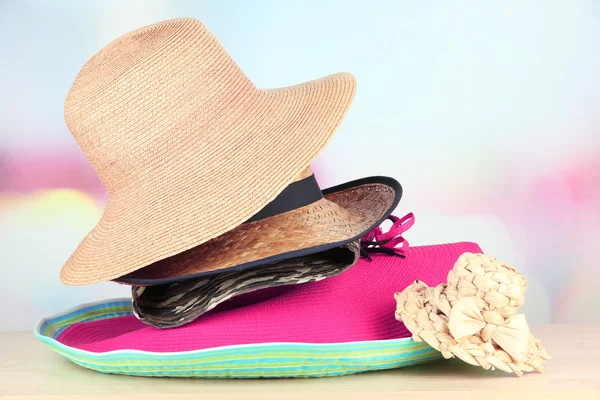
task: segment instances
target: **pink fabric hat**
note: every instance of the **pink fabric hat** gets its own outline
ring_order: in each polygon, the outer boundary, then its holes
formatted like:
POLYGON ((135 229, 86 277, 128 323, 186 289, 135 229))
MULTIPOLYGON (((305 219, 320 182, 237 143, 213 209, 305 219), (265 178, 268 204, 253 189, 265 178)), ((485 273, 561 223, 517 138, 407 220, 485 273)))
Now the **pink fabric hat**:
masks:
POLYGON ((482 251, 477 244, 467 242, 415 247, 408 247, 401 234, 412 225, 413 218, 410 214, 402 219, 394 218, 392 227, 385 233, 378 229, 368 237, 369 243, 363 244, 367 257, 362 259, 353 267, 337 276, 318 282, 267 289, 247 294, 233 299, 191 323, 180 328, 161 330, 147 325, 130 315, 72 324, 55 337, 58 342, 71 348, 97 353, 119 350, 137 350, 155 352, 181 352, 235 345, 270 343, 338 343, 408 338, 412 335, 394 316, 395 306, 394 293, 403 289, 418 279, 432 286, 442 283, 460 255, 466 252, 478 253, 482 251))

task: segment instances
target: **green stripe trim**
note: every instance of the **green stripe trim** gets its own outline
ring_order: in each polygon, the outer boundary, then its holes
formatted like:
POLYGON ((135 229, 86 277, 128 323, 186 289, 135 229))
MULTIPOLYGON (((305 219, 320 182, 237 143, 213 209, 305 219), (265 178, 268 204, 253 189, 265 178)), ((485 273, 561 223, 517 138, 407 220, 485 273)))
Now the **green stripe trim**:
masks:
POLYGON ((271 343, 229 346, 203 350, 174 353, 162 353, 131 350, 120 350, 103 353, 94 353, 67 346, 55 340, 60 333, 77 322, 114 318, 131 314, 130 299, 119 299, 102 303, 86 305, 40 322, 33 333, 53 350, 77 364, 103 373, 148 376, 166 376, 181 377, 190 376, 214 378, 282 377, 334 376, 366 371, 404 367, 440 359, 442 355, 424 343, 416 343, 411 338, 374 341, 322 344, 286 343, 271 343))

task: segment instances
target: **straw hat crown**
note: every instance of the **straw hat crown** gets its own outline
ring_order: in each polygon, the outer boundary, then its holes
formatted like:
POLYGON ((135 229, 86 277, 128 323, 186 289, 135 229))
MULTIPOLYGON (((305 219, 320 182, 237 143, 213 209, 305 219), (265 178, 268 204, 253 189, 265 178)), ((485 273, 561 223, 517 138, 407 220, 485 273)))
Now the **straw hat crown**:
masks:
POLYGON ((356 86, 354 78, 349 73, 340 73, 289 87, 265 90, 256 88, 203 23, 193 19, 176 19, 162 22, 133 31, 111 42, 88 61, 78 75, 66 99, 65 116, 67 125, 108 191, 108 201, 101 221, 84 239, 62 269, 61 278, 66 284, 79 285, 113 279, 199 245, 240 225, 278 196, 319 154, 333 135, 351 104, 356 86))
MULTIPOLYGON (((109 192, 119 190, 147 176, 147 172, 164 166, 182 146, 200 146, 207 150, 215 146, 217 141, 230 138, 217 136, 213 125, 230 123, 257 98, 259 91, 244 74, 204 24, 194 19, 182 19, 160 23, 134 31, 112 42, 87 62, 77 77, 66 99, 65 116, 68 127, 96 170, 109 192)), ((208 150, 204 156, 210 157, 208 150)))

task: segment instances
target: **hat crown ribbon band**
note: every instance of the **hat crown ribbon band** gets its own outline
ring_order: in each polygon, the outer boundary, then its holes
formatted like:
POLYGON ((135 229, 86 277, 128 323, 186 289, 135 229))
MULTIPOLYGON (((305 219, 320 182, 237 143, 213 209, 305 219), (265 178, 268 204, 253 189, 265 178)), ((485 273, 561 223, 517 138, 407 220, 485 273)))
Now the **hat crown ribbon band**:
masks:
POLYGON ((288 212, 306 206, 324 198, 323 194, 315 178, 313 173, 310 176, 298 181, 292 183, 285 188, 277 197, 244 223, 250 223, 288 212))

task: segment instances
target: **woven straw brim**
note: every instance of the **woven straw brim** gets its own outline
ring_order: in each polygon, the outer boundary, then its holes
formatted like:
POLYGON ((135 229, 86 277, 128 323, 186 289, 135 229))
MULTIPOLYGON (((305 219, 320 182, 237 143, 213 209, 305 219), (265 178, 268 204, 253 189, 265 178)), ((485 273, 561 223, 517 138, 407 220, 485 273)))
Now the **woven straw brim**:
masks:
POLYGON ((333 249, 304 256, 267 264, 258 269, 228 272, 168 284, 141 287, 132 286, 132 304, 134 313, 139 320, 149 325, 159 328, 172 328, 186 325, 223 303, 233 298, 264 289, 320 281, 338 275, 354 265, 360 257, 360 245, 358 240, 333 249))
MULTIPOLYGON (((218 138, 225 136, 235 139, 244 149, 214 149, 210 155, 197 149, 207 143, 187 143, 145 176, 143 182, 110 194, 104 214, 97 226, 87 235, 63 267, 60 276, 64 284, 81 285, 111 280, 202 244, 237 227, 271 201, 294 180, 297 175, 311 163, 326 145, 348 110, 355 92, 356 81, 350 74, 342 73, 299 85, 280 89, 260 90, 258 95, 235 120, 225 118, 218 124, 210 127, 211 137, 198 138, 198 142, 214 140, 216 144, 225 143, 218 138), (211 168, 211 175, 206 178, 205 168, 211 168)), ((323 213, 331 212, 326 205, 318 208, 323 213)), ((349 220, 359 218, 348 215, 349 220)))
POLYGON ((280 255, 286 255, 290 258, 297 256, 297 251, 314 252, 321 251, 319 246, 347 243, 362 236, 390 214, 397 203, 399 193, 392 187, 382 183, 372 183, 357 186, 328 195, 316 202, 289 212, 242 225, 208 242, 177 255, 157 262, 145 268, 136 271, 117 281, 124 283, 142 285, 150 285, 187 279, 211 272, 220 272, 255 261, 262 261, 262 264, 249 266, 258 268, 270 262, 270 258, 280 255))

